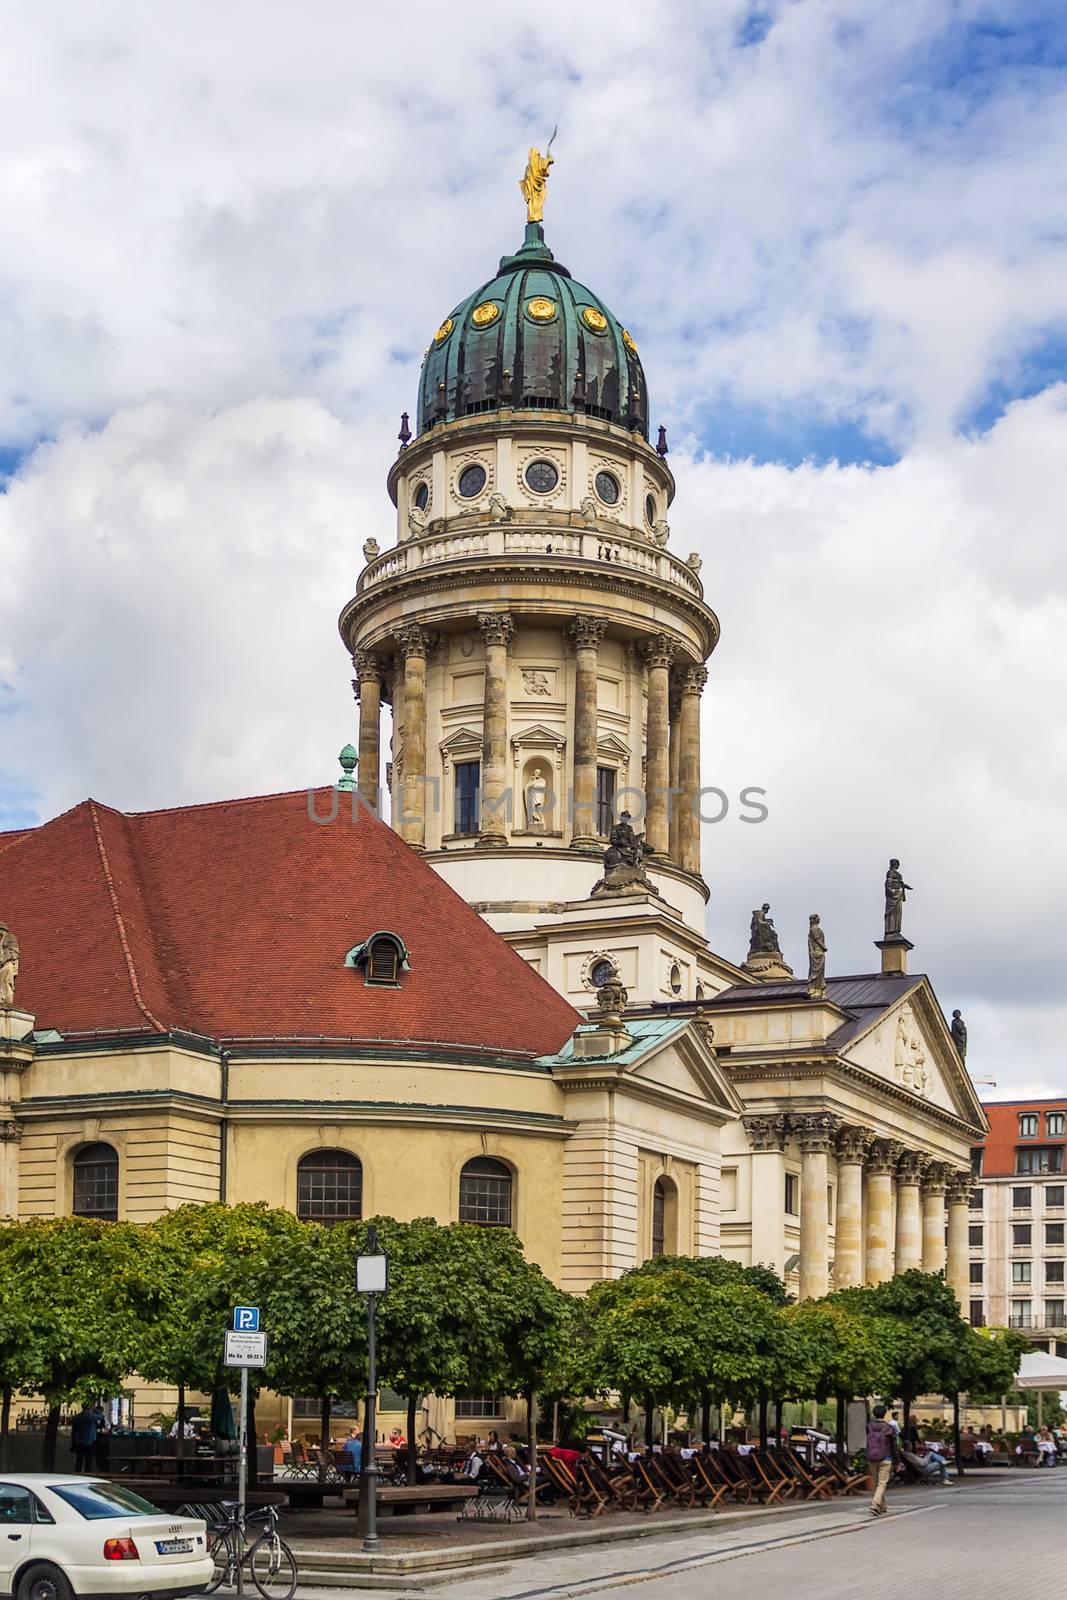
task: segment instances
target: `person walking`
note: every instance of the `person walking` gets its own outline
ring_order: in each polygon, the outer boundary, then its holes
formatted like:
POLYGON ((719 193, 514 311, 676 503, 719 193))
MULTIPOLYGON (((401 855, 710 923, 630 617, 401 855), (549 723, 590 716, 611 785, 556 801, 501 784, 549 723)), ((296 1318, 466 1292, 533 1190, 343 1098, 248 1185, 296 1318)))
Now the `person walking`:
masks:
POLYGON ((89 1472, 93 1470, 95 1448, 98 1430, 97 1414, 87 1401, 73 1420, 71 1431, 72 1446, 75 1457, 75 1472, 89 1472))
POLYGON ((877 1404, 873 1410, 873 1418, 868 1422, 866 1432, 866 1451, 874 1482, 874 1491, 870 1507, 871 1516, 881 1515, 886 1513, 885 1494, 899 1454, 899 1443, 896 1425, 886 1418, 886 1406, 877 1404))

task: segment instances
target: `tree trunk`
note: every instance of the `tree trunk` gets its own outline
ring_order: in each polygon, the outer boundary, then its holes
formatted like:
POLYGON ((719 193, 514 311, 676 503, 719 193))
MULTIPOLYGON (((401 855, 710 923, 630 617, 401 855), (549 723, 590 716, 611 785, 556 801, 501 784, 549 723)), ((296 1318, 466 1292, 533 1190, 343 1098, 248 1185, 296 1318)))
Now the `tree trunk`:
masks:
POLYGON ((8 1471, 8 1466, 10 1416, 12 1389, 10 1385, 4 1384, 0 1393, 3 1397, 0 1401, 0 1471, 8 1471))
POLYGON ((911 1397, 908 1393, 903 1396, 903 1429, 905 1436, 910 1425, 911 1415, 911 1397))
POLYGON ((837 1458, 839 1462, 843 1462, 846 1452, 846 1415, 847 1397, 839 1392, 837 1396, 836 1423, 836 1444, 837 1458))
POLYGON ((780 1398, 775 1401, 775 1442, 776 1448, 781 1449, 782 1445, 783 1403, 780 1398))
POLYGON ((258 1485, 258 1441, 256 1423, 256 1391, 249 1389, 246 1411, 246 1438, 247 1476, 246 1480, 248 1488, 255 1489, 258 1485))
POLYGON ((767 1448, 768 1418, 768 1397, 765 1390, 761 1390, 759 1398, 758 1419, 759 1445, 761 1451, 765 1452, 767 1448))
POLYGON ((177 1389, 177 1404, 175 1446, 176 1478, 180 1481, 184 1476, 185 1440, 186 1393, 184 1383, 179 1382, 177 1389))
POLYGON ((645 1395, 645 1445, 646 1451, 651 1451, 654 1441, 654 1422, 653 1418, 654 1408, 654 1401, 652 1395, 645 1395))
POLYGON ((50 1404, 48 1409, 43 1444, 43 1469, 47 1472, 55 1472, 57 1451, 58 1436, 61 1408, 59 1404, 50 1404))
POLYGON ((407 1398, 407 1465, 406 1476, 408 1485, 415 1485, 417 1481, 417 1444, 415 1435, 416 1429, 416 1415, 419 1396, 410 1394, 407 1398))
POLYGON ((332 1402, 330 1396, 321 1396, 320 1401, 320 1452, 319 1481, 324 1484, 327 1479, 329 1456, 328 1458, 332 1402))
POLYGON ((706 1447, 710 1444, 711 1421, 711 1396, 709 1391, 704 1391, 701 1400, 701 1423, 702 1443, 706 1447))
POLYGON ((535 1392, 531 1389, 527 1395, 527 1447, 529 1471, 527 1505, 527 1521, 537 1521, 537 1405, 535 1392))

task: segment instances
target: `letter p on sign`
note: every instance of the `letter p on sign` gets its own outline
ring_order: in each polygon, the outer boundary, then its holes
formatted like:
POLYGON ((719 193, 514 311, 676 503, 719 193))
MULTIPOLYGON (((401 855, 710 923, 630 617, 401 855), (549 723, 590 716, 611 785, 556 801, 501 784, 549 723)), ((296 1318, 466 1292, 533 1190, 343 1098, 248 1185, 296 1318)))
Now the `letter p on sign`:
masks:
POLYGON ((259 1332, 259 1308, 239 1306, 233 1309, 233 1327, 235 1331, 244 1332, 259 1332))

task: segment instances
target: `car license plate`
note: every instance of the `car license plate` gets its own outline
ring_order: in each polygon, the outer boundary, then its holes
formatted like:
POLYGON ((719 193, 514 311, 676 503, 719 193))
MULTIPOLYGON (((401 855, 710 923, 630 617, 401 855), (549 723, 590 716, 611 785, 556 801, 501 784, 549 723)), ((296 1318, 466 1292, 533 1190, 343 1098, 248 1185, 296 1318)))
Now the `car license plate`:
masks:
POLYGON ((155 1540, 157 1551, 161 1556, 192 1553, 193 1545, 191 1539, 155 1540))

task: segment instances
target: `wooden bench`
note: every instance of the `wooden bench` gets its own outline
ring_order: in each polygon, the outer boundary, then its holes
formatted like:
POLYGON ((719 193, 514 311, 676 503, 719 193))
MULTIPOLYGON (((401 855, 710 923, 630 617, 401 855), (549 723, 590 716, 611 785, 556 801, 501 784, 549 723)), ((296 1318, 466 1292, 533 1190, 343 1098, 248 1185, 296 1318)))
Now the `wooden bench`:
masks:
MULTIPOLYGON (((462 1510, 465 1502, 480 1492, 477 1484, 430 1484, 380 1487, 377 1493, 378 1517, 413 1514, 422 1509, 429 1511, 445 1511, 462 1510)), ((358 1511, 359 1501, 359 1488, 344 1489, 344 1502, 358 1511)))
MULTIPOLYGON (((111 1481, 117 1482, 167 1511, 185 1503, 212 1505, 235 1502, 237 1498, 236 1488, 208 1488, 194 1483, 165 1480, 155 1477, 148 1479, 111 1475, 111 1481)), ((249 1489, 246 1494, 246 1503, 250 1508, 284 1504, 285 1493, 276 1489, 249 1489)))
POLYGON ((294 1510, 315 1508, 322 1509, 326 1496, 340 1498, 345 1486, 340 1482, 322 1483, 313 1479, 301 1479, 297 1480, 280 1480, 279 1486, 288 1499, 289 1508, 294 1510))

